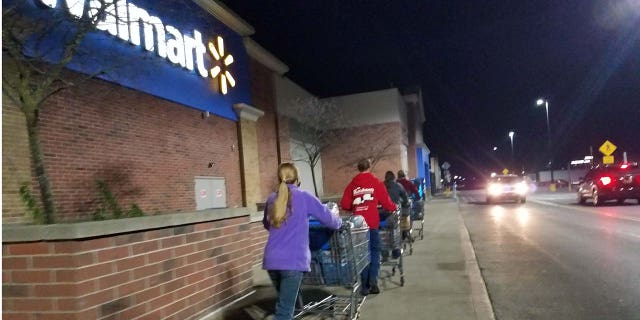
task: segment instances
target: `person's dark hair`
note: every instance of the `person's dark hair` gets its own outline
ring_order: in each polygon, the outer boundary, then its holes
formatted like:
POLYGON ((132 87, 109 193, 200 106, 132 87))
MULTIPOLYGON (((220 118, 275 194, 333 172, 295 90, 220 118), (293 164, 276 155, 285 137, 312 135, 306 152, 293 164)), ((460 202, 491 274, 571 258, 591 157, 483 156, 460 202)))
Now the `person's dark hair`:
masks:
POLYGON ((357 166, 359 171, 359 172, 363 172, 367 170, 371 167, 371 163, 369 159, 363 159, 359 161, 357 166))
POLYGON ((403 170, 399 170, 397 174, 398 179, 399 178, 404 178, 405 176, 405 172, 404 174, 403 170))
POLYGON ((395 176, 393 172, 391 171, 387 171, 385 174, 385 181, 393 181, 395 180, 395 176))

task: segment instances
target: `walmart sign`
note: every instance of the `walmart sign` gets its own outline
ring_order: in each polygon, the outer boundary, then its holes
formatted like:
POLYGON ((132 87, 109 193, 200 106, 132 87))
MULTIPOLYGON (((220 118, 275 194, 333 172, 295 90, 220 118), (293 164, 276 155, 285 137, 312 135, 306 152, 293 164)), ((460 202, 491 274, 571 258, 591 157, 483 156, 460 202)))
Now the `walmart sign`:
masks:
MULTIPOLYGON (((232 109, 234 103, 251 103, 249 95, 247 57, 240 37, 191 1, 160 1, 138 0, 134 1, 114 0, 33 0, 32 13, 41 17, 46 14, 64 13, 71 19, 89 18, 97 21, 97 31, 89 34, 81 45, 81 49, 70 66, 74 70, 90 74, 105 72, 101 78, 200 110, 235 120, 236 116, 232 109)), ((57 37, 53 34, 48 40, 49 46, 60 46, 64 36, 57 37)), ((56 52, 49 47, 46 52, 56 52)), ((60 35, 68 30, 59 30, 60 35)))

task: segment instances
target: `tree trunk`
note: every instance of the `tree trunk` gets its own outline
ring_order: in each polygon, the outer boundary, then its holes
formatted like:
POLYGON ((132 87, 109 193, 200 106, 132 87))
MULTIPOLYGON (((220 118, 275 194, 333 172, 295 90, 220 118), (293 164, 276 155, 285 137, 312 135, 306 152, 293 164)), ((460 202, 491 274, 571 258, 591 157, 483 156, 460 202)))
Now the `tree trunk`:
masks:
POLYGON ((48 175, 47 176, 40 148, 40 142, 37 124, 37 116, 31 115, 26 115, 28 135, 32 161, 38 181, 43 208, 44 224, 53 224, 55 216, 55 207, 53 201, 51 186, 48 175))
POLYGON ((311 169, 312 179, 314 188, 315 196, 318 197, 319 197, 317 187, 315 173, 315 165, 311 166, 310 164, 311 169))

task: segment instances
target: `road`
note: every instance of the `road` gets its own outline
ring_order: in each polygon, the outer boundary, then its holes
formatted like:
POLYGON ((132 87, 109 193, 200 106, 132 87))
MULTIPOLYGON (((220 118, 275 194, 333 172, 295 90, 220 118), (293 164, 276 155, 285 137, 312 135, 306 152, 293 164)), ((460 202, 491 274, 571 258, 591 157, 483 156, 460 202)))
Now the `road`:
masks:
POLYGON ((466 191, 459 194, 460 206, 497 319, 629 319, 640 320, 640 206, 629 200, 623 205, 608 204, 602 207, 578 206, 574 195, 569 193, 539 193, 530 195, 526 204, 505 203, 488 205, 484 203, 484 193, 477 191, 466 191))

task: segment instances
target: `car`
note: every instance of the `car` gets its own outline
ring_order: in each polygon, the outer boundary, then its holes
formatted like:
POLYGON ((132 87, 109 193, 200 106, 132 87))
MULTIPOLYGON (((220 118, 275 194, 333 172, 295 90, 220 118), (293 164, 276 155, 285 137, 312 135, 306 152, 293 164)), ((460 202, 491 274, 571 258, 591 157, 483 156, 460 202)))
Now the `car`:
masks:
POLYGON ((531 179, 532 178, 528 176, 524 176, 523 179, 527 187, 527 192, 535 192, 537 189, 537 184, 535 180, 531 179))
POLYGON ((522 177, 515 175, 497 175, 492 177, 491 177, 487 185, 486 191, 487 193, 486 198, 486 202, 490 204, 497 201, 512 200, 522 203, 526 203, 526 196, 528 189, 527 183, 522 177))
POLYGON ((627 199, 635 199, 640 203, 640 169, 637 162, 629 163, 614 165, 599 165, 592 168, 587 172, 584 178, 581 178, 577 191, 577 199, 579 204, 586 204, 589 198, 594 206, 598 206, 607 201, 614 200, 621 204, 627 199))

